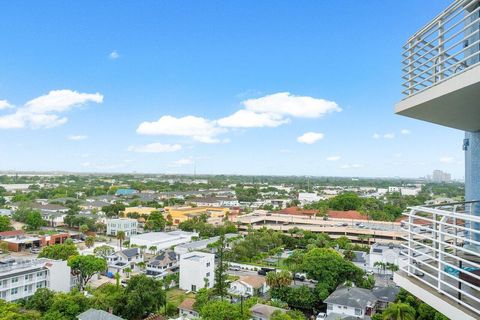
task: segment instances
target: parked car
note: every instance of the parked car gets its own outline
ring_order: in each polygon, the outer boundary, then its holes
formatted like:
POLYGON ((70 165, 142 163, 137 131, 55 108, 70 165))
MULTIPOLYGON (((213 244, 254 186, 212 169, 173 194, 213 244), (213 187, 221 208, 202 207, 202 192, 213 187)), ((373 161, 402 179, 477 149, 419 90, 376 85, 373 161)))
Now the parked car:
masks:
POLYGON ((319 312, 316 317, 316 320, 322 320, 326 318, 326 313, 322 312, 319 312))
POLYGON ((263 267, 259 270, 257 271, 258 275, 260 275, 267 276, 265 275, 269 272, 276 271, 276 269, 272 268, 263 267))
POLYGON ((242 269, 238 266, 231 266, 230 265, 229 270, 235 271, 239 271, 242 269))
POLYGON ((303 281, 301 282, 305 281, 306 277, 302 274, 300 274, 296 273, 294 276, 294 280, 303 281))
POLYGON ((31 253, 36 254, 40 253, 40 248, 34 247, 36 248, 31 248, 30 251, 31 253))

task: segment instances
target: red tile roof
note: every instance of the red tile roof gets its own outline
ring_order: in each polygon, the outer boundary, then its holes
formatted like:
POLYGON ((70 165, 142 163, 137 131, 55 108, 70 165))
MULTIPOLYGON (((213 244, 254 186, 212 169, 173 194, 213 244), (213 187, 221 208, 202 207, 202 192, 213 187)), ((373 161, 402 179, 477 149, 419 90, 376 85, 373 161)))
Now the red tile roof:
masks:
POLYGON ((24 233, 24 231, 22 230, 11 230, 13 231, 8 231, 0 232, 0 237, 10 237, 19 235, 23 235, 24 233))
POLYGON ((354 210, 344 211, 337 211, 331 210, 327 213, 329 218, 340 219, 347 219, 364 220, 368 220, 368 219, 367 215, 365 215, 359 212, 354 210))
POLYGON ((297 207, 293 206, 281 210, 275 213, 281 214, 300 215, 314 215, 318 213, 318 210, 315 210, 301 209, 297 207))

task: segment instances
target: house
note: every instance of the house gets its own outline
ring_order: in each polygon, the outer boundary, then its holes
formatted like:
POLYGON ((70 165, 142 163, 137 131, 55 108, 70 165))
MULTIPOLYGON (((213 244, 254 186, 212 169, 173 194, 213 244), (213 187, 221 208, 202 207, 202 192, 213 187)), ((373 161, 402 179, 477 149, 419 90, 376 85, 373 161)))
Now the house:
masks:
POLYGON ((40 288, 48 288, 54 291, 61 292, 70 292, 72 285, 71 271, 66 261, 45 259, 29 259, 11 258, 7 258, 0 260, 0 298, 7 301, 14 301, 30 297, 40 288))
POLYGON ((108 272, 115 273, 117 272, 121 274, 126 274, 125 269, 129 268, 133 271, 135 270, 139 262, 144 262, 144 256, 139 248, 130 248, 120 251, 116 252, 106 258, 108 265, 108 272))
POLYGON ((162 252, 158 255, 152 260, 147 263, 146 268, 146 274, 154 277, 163 276, 166 272, 166 271, 178 266, 177 254, 174 251, 168 250, 162 252))
POLYGON ((179 315, 181 318, 188 319, 192 319, 197 318, 199 317, 199 313, 195 310, 193 306, 194 306, 196 300, 192 298, 186 298, 186 299, 182 301, 178 308, 179 310, 179 315))
POLYGON ((153 207, 135 206, 133 207, 126 207, 124 211, 124 216, 128 216, 129 214, 136 213, 140 215, 149 215, 153 212, 155 212, 159 210, 159 209, 153 207))
POLYGON ((77 318, 79 320, 125 320, 122 318, 102 310, 100 310, 91 308, 86 311, 78 315, 77 318))
POLYGON ((126 237, 130 237, 137 234, 137 230, 138 224, 137 220, 133 219, 121 218, 117 218, 119 219, 107 219, 106 223, 107 227, 107 235, 116 236, 120 230, 124 232, 126 237))
POLYGON ((80 209, 81 208, 85 210, 96 210, 100 211, 104 207, 111 205, 111 203, 106 201, 100 200, 93 200, 93 199, 89 201, 88 200, 84 203, 80 205, 80 209))
POLYGON ((370 290, 356 287, 339 287, 323 302, 327 304, 327 319, 335 319, 347 316, 356 317, 359 319, 369 319, 370 316, 375 313, 377 303, 378 299, 370 290))
POLYGON ((63 226, 65 225, 64 220, 67 214, 64 212, 54 212, 42 210, 40 212, 42 216, 43 220, 47 221, 48 225, 51 227, 58 227, 63 226))
POLYGON ((283 312, 281 313, 286 313, 287 311, 288 310, 284 309, 267 305, 257 303, 259 304, 256 304, 250 308, 252 318, 250 319, 255 320, 269 320, 276 311, 283 312))
POLYGON ((265 280, 265 277, 254 275, 250 275, 248 276, 242 276, 237 280, 230 283, 229 293, 233 295, 244 296, 262 296, 268 291, 268 287, 265 280))
POLYGON ((377 310, 383 310, 387 308, 389 304, 395 302, 398 295, 400 291, 400 288, 396 286, 377 286, 372 289, 372 293, 376 296, 378 300, 377 305, 377 310))
POLYGON ((194 217, 199 217, 205 214, 209 218, 218 218, 222 219, 226 217, 230 211, 229 208, 219 207, 164 207, 167 216, 170 216, 174 225, 177 225, 184 221, 186 221, 194 217))
POLYGON ((193 237, 198 237, 198 233, 194 232, 176 231, 169 232, 152 232, 141 234, 134 235, 130 237, 130 244, 140 246, 146 246, 147 249, 153 246, 159 251, 164 250, 177 245, 186 243, 191 242, 193 237))
POLYGON ((115 194, 115 196, 132 196, 138 193, 139 193, 139 191, 134 189, 118 189, 115 194))
POLYGON ((180 266, 179 285, 182 290, 196 292, 202 288, 212 288, 214 284, 214 254, 194 251, 183 255, 180 258, 180 266))

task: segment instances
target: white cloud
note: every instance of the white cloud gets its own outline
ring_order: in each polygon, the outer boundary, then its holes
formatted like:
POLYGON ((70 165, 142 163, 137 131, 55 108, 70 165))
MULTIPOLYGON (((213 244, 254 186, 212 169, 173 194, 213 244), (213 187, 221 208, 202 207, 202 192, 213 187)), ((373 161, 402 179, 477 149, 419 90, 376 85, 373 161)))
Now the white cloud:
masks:
POLYGON ((444 156, 446 157, 441 157, 439 160, 441 163, 450 164, 455 162, 455 158, 450 156, 444 156))
POLYGON ((391 133, 387 133, 383 135, 383 138, 388 139, 393 139, 395 138, 395 134, 391 133))
POLYGON ((24 106, 19 108, 13 113, 0 116, 0 129, 25 128, 23 127, 38 128, 52 128, 63 124, 67 122, 68 118, 60 115, 60 113, 65 112, 73 108, 81 106, 89 102, 103 103, 103 96, 99 93, 91 94, 78 92, 70 90, 53 90, 47 94, 28 101, 24 106))
POLYGON ((341 157, 339 156, 330 156, 325 159, 328 161, 337 161, 341 159, 341 157))
POLYGON ((378 133, 374 133, 373 136, 374 139, 379 139, 381 137, 378 133))
POLYGON ((346 169, 361 168, 364 166, 360 164, 345 164, 340 167, 342 169, 346 169))
POLYGON ((308 144, 312 144, 324 138, 324 134, 323 133, 311 132, 307 132, 297 138, 297 141, 300 143, 308 144))
POLYGON ((67 137, 69 140, 78 141, 87 139, 89 137, 86 135, 71 135, 67 137))
POLYGON ((120 57, 119 53, 115 50, 113 51, 109 54, 109 58, 113 60, 120 58, 120 57))
POLYGON ((192 165, 194 162, 195 161, 191 158, 182 158, 184 159, 180 159, 173 162, 171 164, 172 167, 179 167, 187 165, 192 165))
POLYGON ((12 106, 7 100, 0 100, 0 110, 6 109, 13 108, 13 104, 12 106))
POLYGON ((187 116, 180 118, 178 118, 168 115, 162 116, 159 120, 152 122, 142 122, 137 129, 137 133, 145 135, 162 135, 185 136, 190 137, 197 141, 205 143, 217 143, 221 142, 216 136, 222 133, 226 132, 226 130, 218 127, 214 122, 204 118, 193 116, 187 116))
POLYGON ((222 127, 241 128, 264 127, 276 127, 289 122, 289 119, 284 119, 279 115, 275 114, 263 113, 257 113, 253 111, 247 110, 240 110, 227 117, 217 120, 217 123, 222 127))
POLYGON ((401 132, 402 135, 408 135, 412 132, 408 129, 402 129, 401 132))
POLYGON ((298 96, 292 95, 288 92, 281 92, 254 99, 250 99, 243 101, 243 104, 247 110, 253 111, 259 113, 265 113, 306 118, 317 118, 332 112, 340 112, 342 109, 338 106, 336 102, 305 96, 298 96))
POLYGON ((182 149, 182 146, 179 144, 167 144, 155 143, 151 143, 151 144, 135 146, 130 146, 127 151, 131 151, 141 153, 165 153, 174 152, 178 151, 182 149))

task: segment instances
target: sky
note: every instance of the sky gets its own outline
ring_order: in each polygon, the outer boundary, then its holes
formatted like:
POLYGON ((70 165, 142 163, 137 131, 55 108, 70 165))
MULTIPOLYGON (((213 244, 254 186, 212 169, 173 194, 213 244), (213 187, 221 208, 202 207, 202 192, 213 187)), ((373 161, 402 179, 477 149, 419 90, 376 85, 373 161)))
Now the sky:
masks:
POLYGON ((422 177, 437 169, 452 173, 455 178, 464 177, 463 132, 395 115, 393 106, 401 100, 401 47, 407 39, 448 5, 450 1, 335 0, 325 1, 152 1, 5 1, 0 3, 0 170, 174 173, 292 175, 377 177, 422 177))

